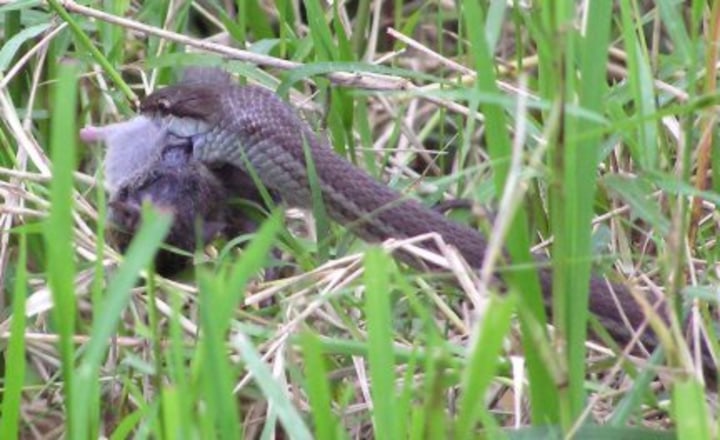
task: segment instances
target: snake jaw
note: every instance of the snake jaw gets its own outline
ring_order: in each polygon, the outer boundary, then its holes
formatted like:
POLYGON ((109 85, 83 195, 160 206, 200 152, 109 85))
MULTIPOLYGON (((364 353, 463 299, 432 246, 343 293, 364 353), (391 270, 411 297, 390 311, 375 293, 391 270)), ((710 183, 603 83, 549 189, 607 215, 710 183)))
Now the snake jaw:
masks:
POLYGON ((162 127, 171 135, 178 138, 189 138, 206 133, 210 129, 209 124, 204 121, 194 118, 170 115, 166 115, 160 119, 162 127))
POLYGON ((194 118, 171 115, 154 115, 155 120, 158 121, 158 125, 163 129, 167 136, 167 141, 169 145, 183 144, 189 142, 192 147, 194 153, 196 149, 202 146, 203 140, 206 135, 210 130, 210 125, 205 121, 194 118))

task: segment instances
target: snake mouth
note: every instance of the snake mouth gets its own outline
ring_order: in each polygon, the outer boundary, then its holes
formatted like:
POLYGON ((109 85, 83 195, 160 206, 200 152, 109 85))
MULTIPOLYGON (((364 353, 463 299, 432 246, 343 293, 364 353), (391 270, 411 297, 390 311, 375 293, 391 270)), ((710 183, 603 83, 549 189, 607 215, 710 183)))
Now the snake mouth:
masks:
POLYGON ((171 136, 178 138, 188 139, 198 135, 205 135, 210 129, 209 124, 201 120, 194 118, 169 115, 164 115, 160 120, 156 119, 158 126, 171 136))
POLYGON ((164 133, 165 141, 166 146, 170 148, 178 148, 176 147, 188 148, 194 158, 202 160, 207 154, 208 149, 204 148, 204 140, 210 130, 209 125, 203 121, 194 118, 166 115, 159 120, 156 120, 158 128, 164 133))
POLYGON ((194 149, 194 135, 188 136, 179 136, 169 131, 166 131, 165 136, 165 149, 172 148, 189 148, 194 149))

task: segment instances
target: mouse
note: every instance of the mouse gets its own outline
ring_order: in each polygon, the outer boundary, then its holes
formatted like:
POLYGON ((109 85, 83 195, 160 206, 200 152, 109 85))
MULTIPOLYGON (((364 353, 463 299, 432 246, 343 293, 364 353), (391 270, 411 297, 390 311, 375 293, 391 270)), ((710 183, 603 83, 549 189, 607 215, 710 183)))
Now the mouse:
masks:
MULTIPOLYGON (((218 237, 230 238, 254 232, 259 225, 258 214, 266 205, 261 192, 250 176, 239 168, 228 165, 208 166, 193 158, 191 142, 172 138, 161 128, 142 115, 126 121, 97 127, 89 126, 81 129, 80 138, 85 143, 102 142, 106 148, 104 165, 105 185, 108 192, 108 242, 120 252, 125 252, 140 225, 143 203, 149 203, 159 210, 170 213, 173 217, 171 228, 155 258, 155 271, 164 276, 174 276, 191 265, 195 251, 218 237), (248 207, 256 208, 253 213, 248 212, 248 207)), ((266 270, 265 280, 279 278, 282 268, 282 267, 266 270)), ((276 247, 272 252, 277 260, 282 255, 276 247)), ((272 203, 279 199, 271 194, 272 203)))

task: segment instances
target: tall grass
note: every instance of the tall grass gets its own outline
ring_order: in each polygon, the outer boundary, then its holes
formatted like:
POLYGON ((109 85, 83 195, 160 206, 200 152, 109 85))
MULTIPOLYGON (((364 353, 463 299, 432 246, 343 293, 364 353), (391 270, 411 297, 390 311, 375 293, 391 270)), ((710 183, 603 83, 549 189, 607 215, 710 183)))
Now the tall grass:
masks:
POLYGON ((224 2, 107 2, 87 7, 70 2, 17 2, 0 6, 0 148, 2 320, 3 365, 0 437, 303 438, 716 438, 718 429, 712 404, 717 385, 701 374, 700 346, 716 349, 717 251, 718 156, 713 133, 720 1, 650 2, 487 2, 323 2, 315 0, 242 1, 229 10, 224 2), (172 281, 154 273, 152 261, 172 219, 147 208, 142 228, 123 257, 104 244, 106 202, 100 169, 102 150, 76 144, 78 126, 116 121, 133 115, 137 97, 176 78, 181 65, 220 65, 245 81, 269 86, 296 105, 338 152, 392 187, 430 206, 446 199, 467 198, 475 208, 447 214, 486 233, 499 231, 495 266, 504 283, 469 272, 448 249, 449 274, 421 273, 392 260, 389 250, 404 243, 366 244, 326 220, 312 161, 308 161, 315 196, 313 213, 273 210, 252 238, 221 239, 195 256, 196 266, 172 281), (663 350, 627 358, 623 347, 588 345, 588 278, 599 271, 631 285, 645 298, 666 297, 673 306, 669 324, 653 320, 663 350), (531 246, 541 243, 540 252, 550 247, 553 282, 552 316, 546 315, 531 246), (291 270, 278 280, 264 281, 261 275, 278 262, 268 256, 277 247, 291 270), (199 51, 209 37, 224 44, 223 54, 199 51))
MULTIPOLYGON (((59 337, 59 346, 64 394, 68 406, 72 407, 75 401, 73 396, 74 366, 74 349, 72 339, 75 330, 76 306, 73 276, 76 270, 72 238, 73 232, 72 206, 73 202, 73 181, 72 174, 77 164, 75 143, 76 123, 76 116, 74 112, 63 112, 57 111, 51 123, 50 142, 53 178, 50 189, 50 210, 49 217, 45 225, 45 240, 48 251, 47 257, 48 281, 52 293, 53 309, 53 324, 59 337)), ((77 92, 74 66, 70 64, 62 64, 58 70, 59 75, 54 93, 55 98, 52 108, 59 109, 66 105, 70 108, 75 108, 77 100, 77 92)), ((73 429, 78 429, 72 418, 68 420, 68 433, 78 435, 73 429)), ((71 415, 80 415, 75 412, 70 412, 71 415)))

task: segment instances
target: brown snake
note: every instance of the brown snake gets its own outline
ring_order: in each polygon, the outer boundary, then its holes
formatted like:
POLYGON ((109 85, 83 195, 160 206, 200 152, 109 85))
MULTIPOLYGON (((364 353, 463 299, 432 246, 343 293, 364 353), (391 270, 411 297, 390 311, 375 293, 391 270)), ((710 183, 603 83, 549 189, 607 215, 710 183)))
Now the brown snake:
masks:
MULTIPOLYGON (((472 267, 479 268, 482 264, 487 245, 486 239, 477 231, 453 222, 416 201, 405 197, 379 182, 335 153, 297 114, 295 110, 272 92, 256 86, 241 86, 216 75, 214 79, 202 78, 186 80, 151 93, 141 104, 141 113, 164 126, 172 136, 192 140, 194 156, 205 163, 230 163, 246 170, 251 166, 264 185, 277 192, 286 203, 303 208, 312 208, 311 187, 307 170, 306 150, 310 153, 325 208, 329 217, 350 229, 364 240, 376 242, 391 238, 402 239, 434 232, 442 236, 445 242, 457 248, 472 267)), ((590 281, 590 310, 618 343, 627 344, 645 321, 644 313, 624 284, 609 283, 596 275, 590 281)), ((539 268, 540 281, 546 305, 550 304, 552 278, 550 268, 539 268)), ((653 331, 646 327, 639 338, 649 350, 656 348, 658 343, 653 331)), ((411 258, 402 258, 411 264, 418 265, 418 261, 411 258)), ((434 243, 428 242, 425 247, 436 251, 434 243)))

